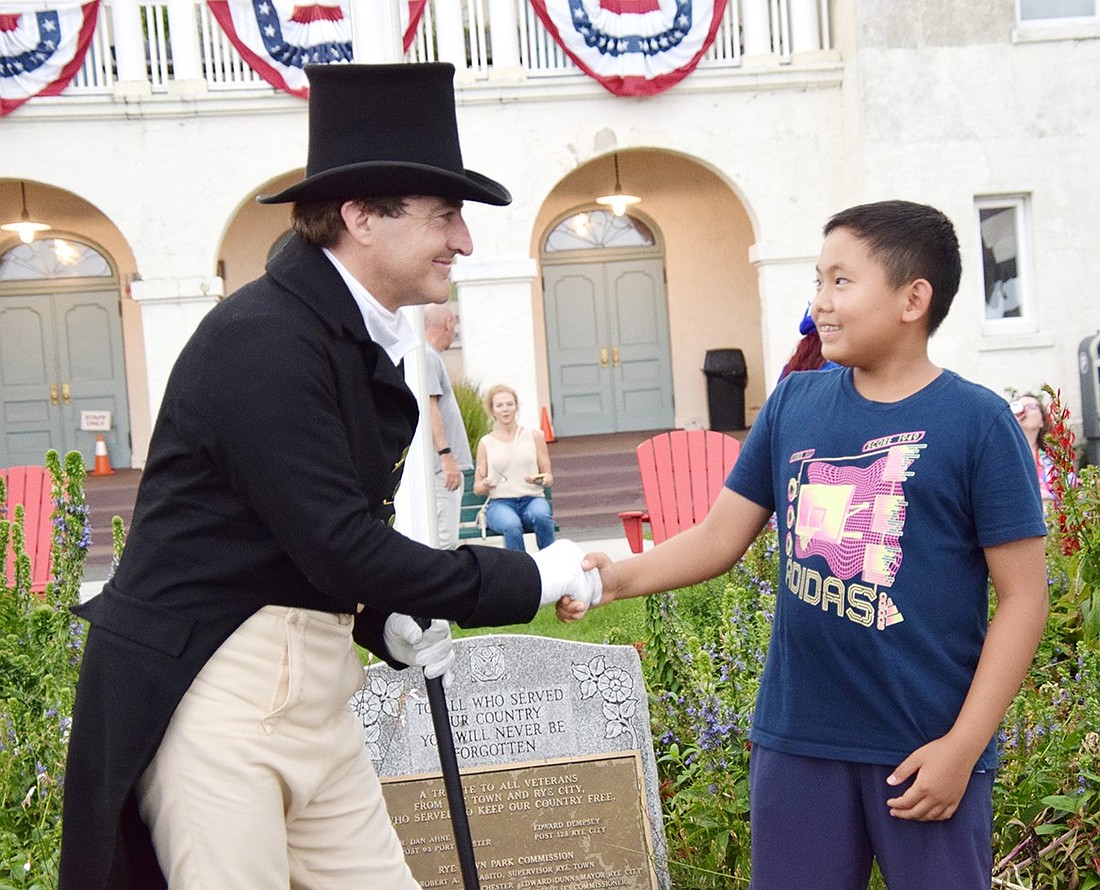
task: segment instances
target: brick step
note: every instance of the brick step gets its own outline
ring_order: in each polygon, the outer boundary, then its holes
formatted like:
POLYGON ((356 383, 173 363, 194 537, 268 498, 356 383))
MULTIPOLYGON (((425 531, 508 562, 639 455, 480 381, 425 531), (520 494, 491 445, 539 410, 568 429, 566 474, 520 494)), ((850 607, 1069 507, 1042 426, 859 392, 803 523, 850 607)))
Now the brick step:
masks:
POLYGON ((556 456, 551 452, 551 461, 556 473, 559 468, 567 469, 571 472, 582 472, 606 468, 617 469, 632 469, 637 473, 637 460, 634 451, 617 453, 602 453, 587 455, 568 455, 556 456))
POLYGON ((640 478, 637 466, 616 466, 574 468, 553 464, 555 498, 560 493, 591 490, 625 490, 640 491, 640 478))
POLYGON ((553 492, 553 506, 556 515, 567 511, 575 513, 585 511, 642 509, 643 498, 637 486, 628 487, 591 488, 572 491, 560 489, 555 484, 553 492))
POLYGON ((554 515, 564 537, 610 537, 623 534, 617 512, 644 508, 635 450, 636 437, 620 437, 616 439, 599 441, 597 447, 583 452, 572 451, 562 454, 555 451, 556 443, 551 443, 551 459, 555 477, 554 492, 554 515))
POLYGON ((112 522, 116 514, 124 521, 125 530, 129 530, 132 519, 137 486, 141 475, 139 470, 117 467, 113 475, 98 477, 89 476, 85 483, 85 496, 88 508, 91 528, 91 542, 85 558, 85 580, 102 580, 106 578, 113 555, 112 522))

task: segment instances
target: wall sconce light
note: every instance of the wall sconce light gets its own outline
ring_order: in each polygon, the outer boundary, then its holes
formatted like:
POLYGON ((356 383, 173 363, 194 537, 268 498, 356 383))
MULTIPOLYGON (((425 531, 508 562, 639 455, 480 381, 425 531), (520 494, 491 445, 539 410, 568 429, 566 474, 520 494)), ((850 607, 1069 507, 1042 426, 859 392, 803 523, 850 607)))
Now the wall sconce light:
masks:
POLYGON ((0 230, 8 231, 17 233, 22 243, 29 244, 33 241, 35 234, 52 228, 47 224, 31 221, 27 208, 25 182, 20 182, 22 201, 22 209, 20 221, 0 225, 0 230))
POLYGON ((627 207, 640 202, 641 198, 637 196, 624 193, 620 180, 617 153, 613 153, 615 177, 614 193, 598 197, 596 203, 606 206, 610 206, 614 215, 620 217, 624 215, 627 207))

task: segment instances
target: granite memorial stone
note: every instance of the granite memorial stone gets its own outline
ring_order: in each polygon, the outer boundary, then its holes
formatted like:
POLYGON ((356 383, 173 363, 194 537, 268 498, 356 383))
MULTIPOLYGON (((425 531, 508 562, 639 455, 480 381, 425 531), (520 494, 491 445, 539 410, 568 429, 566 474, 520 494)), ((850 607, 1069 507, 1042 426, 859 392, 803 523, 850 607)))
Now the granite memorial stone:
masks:
MULTIPOLYGON (((667 859, 647 703, 638 654, 634 647, 586 644, 524 635, 491 635, 456 640, 455 681, 447 692, 449 713, 482 890, 516 890, 556 886, 588 890, 667 890, 667 859)), ((365 685, 351 700, 364 725, 367 747, 380 777, 390 813, 414 875, 424 887, 462 887, 423 675, 411 669, 397 672, 380 663, 365 669, 365 685)))

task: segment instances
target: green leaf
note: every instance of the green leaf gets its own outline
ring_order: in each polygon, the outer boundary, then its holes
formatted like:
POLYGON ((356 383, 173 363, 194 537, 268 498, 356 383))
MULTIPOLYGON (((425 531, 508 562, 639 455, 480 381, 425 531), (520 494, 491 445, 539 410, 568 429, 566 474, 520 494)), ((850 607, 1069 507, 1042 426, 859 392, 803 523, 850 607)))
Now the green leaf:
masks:
POLYGON ((1063 812, 1070 813, 1077 813, 1087 801, 1089 795, 1084 794, 1082 795, 1052 795, 1042 798, 1042 803, 1063 812))

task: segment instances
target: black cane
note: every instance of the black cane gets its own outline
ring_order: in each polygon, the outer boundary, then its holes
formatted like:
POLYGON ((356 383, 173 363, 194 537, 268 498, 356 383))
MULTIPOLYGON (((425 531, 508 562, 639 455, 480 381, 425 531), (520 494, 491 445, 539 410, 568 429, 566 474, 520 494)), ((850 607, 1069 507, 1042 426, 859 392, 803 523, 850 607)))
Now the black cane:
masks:
MULTIPOLYGON (((453 830, 465 890, 481 890, 472 839, 461 782, 442 677, 426 678, 427 691, 453 830)), ((431 625, 428 619, 417 619, 418 624, 425 629, 431 625)))

